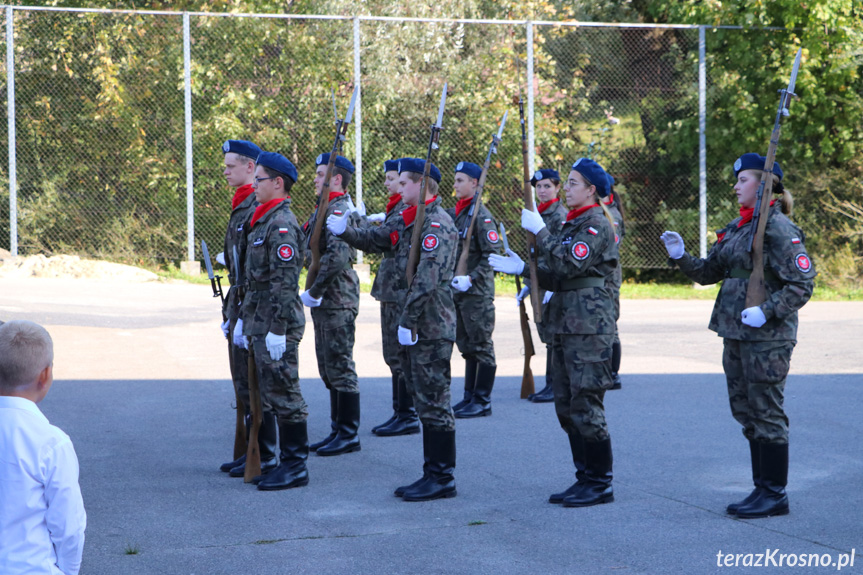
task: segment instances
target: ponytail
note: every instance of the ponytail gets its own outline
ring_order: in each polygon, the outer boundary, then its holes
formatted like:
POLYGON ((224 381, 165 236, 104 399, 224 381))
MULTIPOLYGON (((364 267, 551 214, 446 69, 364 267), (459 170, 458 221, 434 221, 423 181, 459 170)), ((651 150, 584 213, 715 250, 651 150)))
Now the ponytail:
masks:
POLYGON ((784 186, 781 181, 778 181, 778 177, 774 175, 774 180, 773 191, 774 195, 782 195, 779 199, 782 213, 789 217, 792 215, 793 205, 793 198, 790 192, 784 186))

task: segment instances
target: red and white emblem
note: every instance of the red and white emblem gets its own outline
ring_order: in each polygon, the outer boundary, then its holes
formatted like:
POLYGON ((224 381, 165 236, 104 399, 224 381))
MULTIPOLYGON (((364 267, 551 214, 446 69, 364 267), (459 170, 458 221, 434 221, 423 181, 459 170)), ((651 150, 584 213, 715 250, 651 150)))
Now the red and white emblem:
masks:
POLYGON ((488 240, 492 243, 496 243, 499 241, 499 237, 498 233, 494 230, 489 230, 487 234, 488 240))
POLYGON ((396 230, 390 233, 391 246, 395 246, 398 242, 399 238, 399 232, 396 230))
POLYGON ((278 247, 277 253, 279 258, 283 261, 289 261, 293 259, 295 252, 294 248, 288 244, 283 244, 278 247))
POLYGON ((808 273, 811 269, 811 262, 806 254, 800 254, 796 256, 795 261, 796 266, 800 271, 804 273, 808 273))
POLYGON ((581 261, 587 258, 590 254, 590 250, 589 245, 582 241, 574 243, 571 249, 572 256, 577 260, 581 261))
POLYGON ((615 244, 619 244, 620 239, 618 234, 616 232, 615 234, 615 244))
POLYGON ((422 242, 422 246, 425 251, 432 251, 436 249, 439 245, 439 241, 436 235, 432 234, 428 234, 423 238, 422 242))

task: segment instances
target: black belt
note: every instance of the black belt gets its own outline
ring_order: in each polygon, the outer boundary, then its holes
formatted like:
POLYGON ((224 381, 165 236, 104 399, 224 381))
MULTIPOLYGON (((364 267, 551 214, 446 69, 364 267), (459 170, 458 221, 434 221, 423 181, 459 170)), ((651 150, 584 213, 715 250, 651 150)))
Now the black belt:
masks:
POLYGON ((569 291, 586 288, 597 287, 605 287, 605 279, 600 277, 585 277, 566 280, 554 281, 554 292, 563 291, 569 291))
MULTIPOLYGON (((738 268, 733 268, 735 269, 726 270, 725 275, 726 278, 744 279, 749 279, 753 270, 738 268)), ((766 281, 779 282, 780 280, 770 269, 764 268, 764 280, 766 281)))
POLYGON ((265 282, 247 281, 247 289, 254 291, 267 291, 271 288, 269 282, 265 282))

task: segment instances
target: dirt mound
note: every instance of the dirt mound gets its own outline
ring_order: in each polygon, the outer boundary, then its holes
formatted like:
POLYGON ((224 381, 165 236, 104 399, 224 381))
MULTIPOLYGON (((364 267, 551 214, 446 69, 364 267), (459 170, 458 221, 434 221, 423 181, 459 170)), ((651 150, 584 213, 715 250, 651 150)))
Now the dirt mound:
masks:
POLYGON ((41 255, 4 260, 0 266, 0 277, 13 277, 68 278, 107 279, 137 282, 153 281, 159 279, 156 274, 136 267, 102 261, 82 259, 78 256, 63 255, 48 257, 41 255))

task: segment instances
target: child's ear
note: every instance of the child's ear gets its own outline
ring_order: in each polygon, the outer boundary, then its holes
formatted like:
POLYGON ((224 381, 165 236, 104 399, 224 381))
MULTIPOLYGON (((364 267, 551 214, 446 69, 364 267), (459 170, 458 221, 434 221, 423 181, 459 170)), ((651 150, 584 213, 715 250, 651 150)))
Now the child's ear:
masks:
POLYGON ((40 391, 45 390, 50 387, 53 381, 53 362, 41 371, 38 377, 37 384, 40 391))

